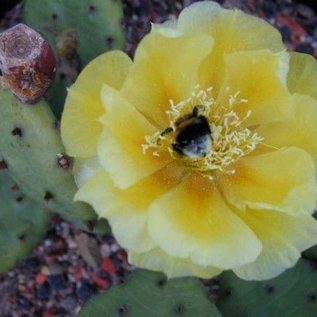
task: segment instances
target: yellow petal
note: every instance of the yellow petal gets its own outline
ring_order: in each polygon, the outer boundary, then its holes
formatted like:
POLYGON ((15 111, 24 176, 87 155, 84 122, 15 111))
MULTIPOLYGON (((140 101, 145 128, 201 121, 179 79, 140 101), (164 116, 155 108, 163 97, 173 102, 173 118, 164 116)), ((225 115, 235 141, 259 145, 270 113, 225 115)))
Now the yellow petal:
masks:
POLYGON ((110 212, 106 216, 111 226, 113 233, 120 245, 132 252, 145 252, 157 245, 150 236, 148 228, 148 212, 149 204, 160 195, 162 194, 179 182, 182 175, 182 169, 174 164, 171 164, 129 188, 124 191, 119 191, 118 199, 127 203, 115 208, 110 212))
POLYGON ((153 173, 168 164, 168 161, 162 160, 158 157, 155 157, 151 155, 144 155, 142 151, 141 144, 133 143, 127 139, 118 137, 109 130, 105 128, 100 138, 98 153, 100 162, 103 167, 109 174, 117 187, 123 189, 127 188, 143 178, 153 173))
POLYGON ((138 142, 142 144, 145 142, 144 138, 146 135, 150 135, 154 134, 157 130, 129 101, 123 98, 119 91, 110 87, 111 86, 104 85, 101 91, 101 97, 103 105, 106 111, 100 119, 103 124, 112 132, 116 135, 122 137, 126 138, 130 141, 138 142))
POLYGON ((68 154, 85 158, 96 155, 97 140, 102 130, 101 124, 97 121, 99 117, 104 111, 100 98, 100 91, 103 84, 107 84, 117 89, 121 88, 122 84, 126 77, 132 63, 129 57, 121 51, 113 51, 99 56, 86 66, 79 76, 75 84, 69 89, 61 122, 61 130, 62 138, 68 154))
POLYGON ((227 269, 248 263, 255 260, 261 249, 261 244, 250 230, 229 208, 225 203, 213 183, 208 179, 198 174, 194 174, 187 177, 181 183, 159 198, 150 206, 149 221, 149 227, 150 233, 153 239, 162 250, 173 256, 185 258, 189 258, 195 263, 204 266, 213 266, 223 269, 227 269))
POLYGON ((137 208, 122 198, 119 190, 115 188, 109 176, 104 172, 99 172, 99 173, 90 178, 79 190, 74 199, 86 202, 93 206, 94 209, 99 216, 107 219, 118 242, 125 247, 139 252, 143 252, 153 248, 154 244, 148 233, 147 224, 147 215, 145 210, 137 208))
POLYGON ((117 240, 123 247, 136 252, 143 252, 153 247, 152 241, 148 234, 147 223, 148 208, 151 202, 179 182, 183 176, 184 171, 182 167, 177 164, 171 164, 160 170, 131 187, 125 190, 121 190, 115 187, 109 175, 105 172, 100 172, 89 178, 79 190, 75 197, 76 200, 80 200, 91 204, 99 216, 107 219, 117 240))
POLYGON ((317 99, 317 63, 316 59, 312 56, 305 54, 292 52, 294 53, 290 53, 291 58, 290 61, 290 69, 288 79, 288 87, 292 93, 305 94, 317 99))
POLYGON ((153 30, 150 34, 145 37, 141 42, 136 53, 135 62, 122 89, 122 94, 142 113, 160 126, 165 128, 169 125, 168 118, 165 111, 170 108, 170 98, 177 102, 188 97, 191 93, 198 82, 198 69, 201 62, 211 50, 213 41, 211 37, 207 35, 187 35, 174 37, 174 38, 163 36, 161 32, 153 30))
POLYGON ((256 129, 256 132, 264 138, 264 143, 278 148, 288 146, 296 146, 305 149, 313 158, 317 165, 317 138, 314 136, 317 136, 317 100, 309 96, 295 94, 293 97, 294 109, 294 115, 291 119, 276 123, 271 123, 263 125, 256 129))
POLYGON ((251 126, 264 123, 283 120, 292 114, 291 97, 286 88, 286 82, 288 55, 285 53, 274 54, 267 50, 260 50, 262 51, 242 52, 229 54, 225 56, 225 61, 226 69, 225 76, 218 100, 221 105, 227 105, 231 94, 232 96, 239 91, 239 98, 247 99, 246 103, 236 105, 234 109, 241 118, 245 117, 249 110, 252 113, 246 122, 246 126, 251 126))
POLYGON ((178 18, 178 30, 185 32, 201 32, 206 33, 215 32, 215 23, 229 13, 229 12, 221 7, 218 3, 211 1, 200 1, 202 2, 195 3, 189 6, 184 8, 181 12, 178 18))
POLYGON ((168 254, 159 248, 155 248, 144 253, 129 252, 129 262, 139 267, 151 270, 162 271, 166 274, 168 278, 172 278, 188 276, 194 276, 202 278, 211 278, 221 273, 221 270, 210 266, 206 267, 195 264, 189 259, 180 258, 172 256, 168 254))
POLYGON ((226 199, 240 210, 244 210, 248 207, 258 209, 275 209, 285 211, 294 214, 311 213, 316 206, 317 188, 314 178, 315 172, 315 168, 314 163, 309 154, 303 150, 298 148, 284 148, 277 151, 251 156, 244 157, 233 166, 235 174, 219 174, 217 181, 226 199))
POLYGON ((180 182, 183 177, 185 172, 182 166, 172 163, 162 169, 151 175, 143 179, 139 182, 124 190, 121 190, 115 187, 113 182, 108 174, 103 171, 96 173, 85 182, 80 188, 75 197, 78 200, 82 200, 91 204, 98 213, 100 217, 106 218, 113 213, 113 209, 118 206, 127 203, 142 212, 144 212, 155 199, 180 182))
POLYGON ((249 210, 239 214, 242 218, 256 234, 263 244, 263 249, 260 255, 254 262, 238 268, 233 271, 241 278, 248 280, 261 280, 273 278, 281 273, 286 269, 295 265, 300 256, 301 252, 317 243, 317 222, 313 217, 304 215, 299 217, 291 216, 280 212, 267 210, 261 211, 249 210))
POLYGON ((98 149, 98 155, 101 164, 104 168, 111 176, 115 185, 123 189, 128 187, 145 177, 153 173, 169 163, 172 159, 169 153, 163 153, 159 157, 154 156, 150 153, 144 153, 142 146, 145 142, 145 136, 152 135, 156 130, 147 120, 147 119, 122 97, 119 92, 108 86, 104 86, 102 92, 102 99, 107 111, 102 120, 105 126, 99 140, 98 149))
POLYGON ((223 58, 224 54, 241 51, 267 49, 273 52, 283 51, 284 47, 280 33, 268 23, 261 19, 246 14, 239 10, 227 10, 223 9, 216 3, 209 1, 203 1, 194 4, 184 9, 179 16, 178 30, 188 33, 193 32, 203 32, 211 35, 215 41, 214 49, 201 65, 201 83, 204 88, 214 86, 214 91, 218 91, 220 82, 222 82, 224 74, 224 62, 223 58))
POLYGON ((210 1, 202 1, 193 4, 185 8, 180 14, 178 20, 178 30, 185 32, 205 32, 212 35, 219 50, 225 53, 244 50, 248 50, 269 49, 274 52, 278 52, 284 49, 285 47, 282 41, 281 34, 267 22, 262 19, 249 15, 239 10, 228 10, 224 9, 217 3, 210 1))
POLYGON ((120 245, 129 250, 137 252, 145 252, 153 248, 155 244, 149 234, 148 229, 148 217, 144 209, 142 213, 138 208, 134 208, 129 205, 124 205, 116 207, 108 217, 109 224, 116 239, 120 245))
POLYGON ((93 176, 102 170, 102 168, 100 164, 97 156, 92 156, 94 157, 86 158, 76 158, 74 161, 73 172, 75 180, 77 187, 80 187, 86 182, 93 176))
POLYGON ((121 192, 123 198, 128 200, 135 206, 139 208, 148 208, 153 201, 158 197, 176 185, 181 181, 184 176, 186 171, 183 166, 176 161, 174 161, 167 165, 163 168, 143 179, 137 183, 132 186, 121 192))
POLYGON ((116 207, 123 204, 125 200, 120 200, 120 194, 119 190, 115 188, 111 179, 107 173, 103 171, 100 171, 88 179, 79 189, 74 198, 75 201, 83 201, 90 204, 94 209, 99 216, 106 218, 108 214, 116 207))
POLYGON ((178 37, 184 35, 184 33, 179 31, 177 27, 177 20, 168 20, 164 22, 157 24, 152 23, 152 32, 159 32, 162 36, 166 37, 170 37, 173 38, 178 37))

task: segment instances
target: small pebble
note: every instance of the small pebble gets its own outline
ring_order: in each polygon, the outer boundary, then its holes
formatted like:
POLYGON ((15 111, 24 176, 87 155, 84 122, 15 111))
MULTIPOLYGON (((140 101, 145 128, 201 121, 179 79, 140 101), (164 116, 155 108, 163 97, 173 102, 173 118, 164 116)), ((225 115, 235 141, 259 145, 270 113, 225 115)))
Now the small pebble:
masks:
POLYGON ((48 282, 45 282, 45 283, 41 285, 37 288, 36 295, 38 299, 43 300, 47 300, 50 296, 51 292, 51 288, 48 282))
POLYGON ((54 274, 56 275, 51 275, 48 277, 48 281, 53 289, 58 291, 61 290, 65 289, 68 285, 67 277, 63 274, 54 274))
POLYGON ((101 268, 106 272, 110 274, 112 274, 116 273, 117 269, 117 268, 114 264, 112 259, 108 257, 103 259, 102 258, 101 268))
POLYGON ((81 285, 77 290, 76 292, 78 300, 83 303, 87 301, 93 294, 93 289, 88 280, 87 281, 83 281, 81 285))

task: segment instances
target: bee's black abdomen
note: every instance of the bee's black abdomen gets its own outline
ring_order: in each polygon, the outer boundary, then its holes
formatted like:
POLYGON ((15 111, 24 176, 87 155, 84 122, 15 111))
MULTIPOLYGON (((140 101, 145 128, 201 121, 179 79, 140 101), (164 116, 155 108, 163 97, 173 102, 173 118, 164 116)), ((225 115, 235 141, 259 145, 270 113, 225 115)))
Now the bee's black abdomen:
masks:
POLYGON ((200 116, 191 118, 184 121, 179 127, 179 132, 176 137, 175 142, 172 146, 174 151, 180 155, 182 155, 194 158, 203 157, 210 151, 212 142, 211 137, 211 130, 207 118, 201 115, 200 116))

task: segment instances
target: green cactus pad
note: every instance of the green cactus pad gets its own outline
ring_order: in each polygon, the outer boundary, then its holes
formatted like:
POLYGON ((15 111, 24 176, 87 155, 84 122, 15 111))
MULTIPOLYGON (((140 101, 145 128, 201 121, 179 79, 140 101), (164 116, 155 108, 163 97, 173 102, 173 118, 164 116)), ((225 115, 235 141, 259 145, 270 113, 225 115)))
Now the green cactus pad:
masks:
POLYGON ((313 260, 317 262, 317 246, 313 246, 315 247, 312 247, 308 249, 303 253, 303 257, 313 260))
POLYGON ((78 317, 101 317, 106 316, 117 317, 170 317, 174 316, 203 317, 220 317, 221 315, 213 303, 208 298, 207 291, 199 280, 195 278, 182 278, 172 279, 168 281, 162 273, 153 272, 142 270, 138 270, 130 275, 125 283, 115 286, 107 292, 96 297, 89 301, 81 311, 78 317))
MULTIPOLYGON (((74 202, 73 198, 77 190, 72 173, 71 162, 67 157, 63 155, 65 151, 59 134, 58 125, 47 103, 43 100, 33 105, 25 105, 18 101, 8 90, 0 89, 0 116, 1 120, 0 131, 0 161, 4 160, 8 166, 7 170, 10 175, 19 185, 21 189, 26 195, 40 204, 59 214, 65 219, 74 223, 87 230, 93 229, 93 225, 96 221, 96 214, 87 204, 74 202)), ((95 229, 99 232, 107 232, 109 228, 103 220, 95 229)))
POLYGON ((49 102, 53 108, 55 115, 59 116, 63 106, 66 94, 65 86, 69 86, 74 79, 69 73, 74 71, 78 68, 82 67, 97 56, 111 49, 122 49, 124 45, 124 34, 121 25, 121 21, 123 17, 123 10, 121 1, 117 0, 26 0, 24 8, 24 17, 27 24, 37 30, 41 31, 49 41, 52 46, 56 49, 56 39, 64 32, 71 29, 77 31, 78 37, 78 43, 77 54, 66 61, 65 57, 61 51, 58 55, 59 59, 59 66, 57 70, 57 78, 49 93, 49 102))
POLYGON ((1 273, 13 267, 18 260, 28 255, 44 235, 47 229, 51 215, 43 206, 31 200, 20 191, 19 187, 8 175, 7 170, 0 170, 0 273, 1 273))
MULTIPOLYGON (((303 257, 306 258, 310 259, 317 262, 317 245, 316 245, 312 247, 303 252, 303 257)), ((315 213, 313 215, 316 220, 317 218, 317 213, 315 210, 315 213)))
POLYGON ((245 281, 238 278, 231 272, 227 272, 222 275, 220 283, 221 289, 220 300, 216 303, 224 317, 290 317, 317 316, 317 271, 316 266, 312 262, 301 259, 294 268, 288 270, 283 274, 274 279, 259 282, 251 281, 245 281))

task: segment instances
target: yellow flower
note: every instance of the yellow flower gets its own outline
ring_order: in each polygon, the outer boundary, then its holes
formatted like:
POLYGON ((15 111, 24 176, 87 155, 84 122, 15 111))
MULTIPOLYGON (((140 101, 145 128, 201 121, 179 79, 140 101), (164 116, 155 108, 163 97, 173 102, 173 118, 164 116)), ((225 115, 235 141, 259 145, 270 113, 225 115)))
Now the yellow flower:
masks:
POLYGON ((151 33, 144 38, 139 45, 133 62, 123 52, 115 51, 99 56, 87 66, 69 91, 62 120, 62 136, 68 153, 75 157, 75 173, 79 191, 74 199, 89 202, 100 216, 109 220, 116 239, 128 252, 130 262, 140 267, 163 271, 170 277, 192 275, 209 278, 225 270, 232 269, 240 278, 260 280, 274 277, 295 264, 303 250, 317 243, 317 224, 311 215, 316 205, 317 119, 317 63, 312 57, 297 53, 287 53, 278 32, 266 22, 237 10, 225 10, 212 1, 197 2, 183 10, 177 21, 170 21, 160 25, 153 25, 151 33))

